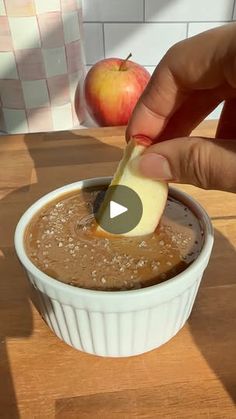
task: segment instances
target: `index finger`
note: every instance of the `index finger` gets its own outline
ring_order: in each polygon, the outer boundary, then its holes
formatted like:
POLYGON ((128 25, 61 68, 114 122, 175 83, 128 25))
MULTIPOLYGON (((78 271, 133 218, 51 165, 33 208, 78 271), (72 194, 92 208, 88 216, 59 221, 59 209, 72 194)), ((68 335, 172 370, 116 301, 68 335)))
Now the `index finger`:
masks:
POLYGON ((131 118, 129 122, 126 135, 128 140, 131 136, 140 135, 144 135, 154 140, 161 132, 165 127, 169 119, 177 108, 182 104, 185 94, 179 90, 179 88, 168 65, 164 59, 157 67, 150 80, 146 88, 135 107, 131 118))
POLYGON ((154 140, 157 138, 166 126, 175 112, 194 90, 204 90, 215 89, 225 84, 233 86, 236 82, 234 66, 234 59, 236 51, 235 35, 236 31, 236 24, 232 23, 200 34, 194 37, 185 40, 173 46, 167 53, 157 67, 150 81, 138 102, 131 117, 127 130, 127 140, 130 136, 141 135, 147 136, 154 140))

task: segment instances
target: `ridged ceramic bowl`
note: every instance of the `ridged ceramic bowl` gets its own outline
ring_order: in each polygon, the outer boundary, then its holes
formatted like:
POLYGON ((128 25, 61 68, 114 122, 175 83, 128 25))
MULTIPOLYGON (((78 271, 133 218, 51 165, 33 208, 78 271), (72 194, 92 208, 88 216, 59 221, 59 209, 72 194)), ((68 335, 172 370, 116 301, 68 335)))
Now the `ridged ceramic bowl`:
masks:
POLYGON ((20 219, 15 232, 15 246, 17 254, 26 271, 33 290, 33 301, 43 318, 50 328, 57 336, 68 344, 81 351, 100 356, 115 357, 124 357, 137 355, 157 348, 169 340, 183 327, 191 312, 203 273, 208 263, 213 244, 213 230, 211 222, 205 210, 192 198, 186 194, 174 188, 170 188, 170 195, 189 207, 197 216, 203 228, 205 240, 201 251, 197 259, 185 270, 171 279, 156 285, 136 290, 112 292, 82 289, 65 284, 50 277, 38 269, 29 259, 24 248, 24 235, 26 227, 36 212, 51 201, 65 193, 70 192, 86 187, 109 184, 112 178, 96 178, 80 181, 60 188, 44 196, 31 206, 20 219))

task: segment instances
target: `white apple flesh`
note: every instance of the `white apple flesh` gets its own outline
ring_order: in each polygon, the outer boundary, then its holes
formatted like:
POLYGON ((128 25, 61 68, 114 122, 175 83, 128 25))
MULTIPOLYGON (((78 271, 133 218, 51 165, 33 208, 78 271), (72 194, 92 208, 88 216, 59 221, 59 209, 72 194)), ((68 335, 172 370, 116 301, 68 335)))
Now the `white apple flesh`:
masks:
MULTIPOLYGON (((119 185, 123 185, 129 187, 137 193, 141 200, 143 208, 142 216, 137 226, 132 230, 121 235, 126 236, 141 236, 153 233, 158 225, 166 204, 168 193, 168 187, 167 183, 154 180, 145 177, 138 173, 132 165, 132 160, 141 155, 144 151, 148 144, 146 140, 141 140, 131 139, 126 147, 123 157, 119 164, 110 186, 119 185)), ((104 200, 99 210, 100 212, 100 222, 102 225, 102 214, 104 213, 104 209, 109 203, 112 198, 112 194, 105 194, 104 200)), ((97 224, 97 233, 108 234, 97 224)))

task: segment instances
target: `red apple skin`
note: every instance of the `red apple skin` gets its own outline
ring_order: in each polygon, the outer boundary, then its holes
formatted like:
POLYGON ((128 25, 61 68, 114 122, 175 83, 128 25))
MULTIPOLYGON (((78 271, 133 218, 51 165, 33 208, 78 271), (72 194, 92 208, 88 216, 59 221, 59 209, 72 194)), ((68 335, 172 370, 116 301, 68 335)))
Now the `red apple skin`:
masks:
POLYGON ((89 71, 85 79, 84 90, 87 109, 91 117, 101 126, 107 126, 126 125, 139 98, 150 79, 150 75, 146 69, 140 65, 131 61, 127 61, 116 58, 109 58, 96 63, 89 71), (123 69, 120 68, 123 62, 123 69))

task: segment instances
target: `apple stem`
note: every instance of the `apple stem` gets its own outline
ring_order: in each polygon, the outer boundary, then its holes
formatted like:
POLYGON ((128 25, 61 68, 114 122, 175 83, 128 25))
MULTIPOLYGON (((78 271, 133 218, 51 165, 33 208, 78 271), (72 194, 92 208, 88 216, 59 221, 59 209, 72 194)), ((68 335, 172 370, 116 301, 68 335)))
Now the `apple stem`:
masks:
POLYGON ((126 62, 128 61, 131 56, 132 58, 132 53, 130 53, 125 60, 124 59, 120 65, 119 70, 119 71, 123 71, 127 70, 126 62))

